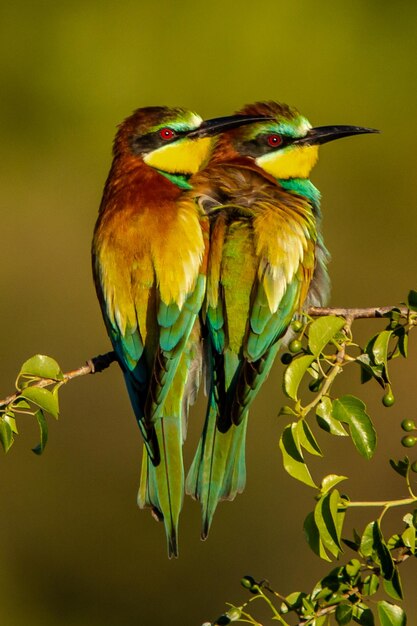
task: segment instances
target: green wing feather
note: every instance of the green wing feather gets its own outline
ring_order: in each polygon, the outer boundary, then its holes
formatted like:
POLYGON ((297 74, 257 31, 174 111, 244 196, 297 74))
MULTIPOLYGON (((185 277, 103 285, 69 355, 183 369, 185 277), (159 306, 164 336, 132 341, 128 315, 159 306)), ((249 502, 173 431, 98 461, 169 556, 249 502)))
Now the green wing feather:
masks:
MULTIPOLYGON (((286 332, 294 314, 299 309, 301 286, 298 278, 292 281, 286 290, 276 313, 265 315, 262 325, 258 323, 252 324, 252 315, 257 305, 258 293, 255 297, 248 330, 243 347, 244 356, 240 361, 233 382, 228 391, 225 407, 225 412, 232 423, 239 424, 246 414, 270 371, 276 355, 280 347, 278 341, 286 332)), ((257 291, 261 293, 261 300, 265 299, 263 289, 260 285, 257 291)), ((258 321, 259 317, 255 312, 255 319, 258 321)))
POLYGON ((159 344, 156 352, 153 375, 151 379, 145 409, 146 420, 153 422, 162 415, 163 404, 168 394, 182 355, 194 324, 202 305, 205 289, 206 280, 204 275, 200 274, 197 279, 196 286, 192 293, 188 295, 181 309, 174 303, 167 305, 161 301, 158 309, 157 316, 159 327, 159 344))

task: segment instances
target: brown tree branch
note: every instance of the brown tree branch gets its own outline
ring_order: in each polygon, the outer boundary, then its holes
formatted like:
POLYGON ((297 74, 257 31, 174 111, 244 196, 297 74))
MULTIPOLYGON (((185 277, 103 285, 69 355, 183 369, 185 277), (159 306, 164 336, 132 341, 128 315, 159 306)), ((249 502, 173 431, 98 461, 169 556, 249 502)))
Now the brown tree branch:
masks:
MULTIPOLYGON (((318 317, 332 315, 343 317, 350 321, 357 319, 381 318, 389 313, 394 309, 399 311, 402 317, 408 317, 410 311, 405 305, 399 306, 391 306, 359 308, 308 307, 306 314, 312 317, 318 317)), ((86 364, 77 369, 68 372, 64 374, 64 384, 75 378, 89 374, 94 374, 102 371, 110 366, 110 364, 117 360, 116 353, 113 351, 99 355, 88 360, 86 364)), ((19 393, 15 393, 0 401, 0 407, 7 405, 18 397, 19 393)), ((34 385, 36 387, 45 387, 56 382, 54 379, 43 379, 34 385)))
POLYGON ((381 318, 388 314, 394 310, 398 310, 403 317, 408 317, 410 311, 407 306, 402 305, 400 306, 387 306, 379 307, 357 308, 344 308, 322 307, 309 307, 306 312, 309 316, 316 317, 332 315, 338 316, 353 320, 358 319, 381 318))

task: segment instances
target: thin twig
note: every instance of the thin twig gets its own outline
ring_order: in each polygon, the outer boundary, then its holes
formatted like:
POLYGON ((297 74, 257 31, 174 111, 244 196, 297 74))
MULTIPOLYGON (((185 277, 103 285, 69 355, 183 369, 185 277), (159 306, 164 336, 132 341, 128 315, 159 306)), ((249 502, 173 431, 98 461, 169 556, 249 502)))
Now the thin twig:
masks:
MULTIPOLYGON (((62 384, 64 384, 73 379, 85 375, 98 373, 109 367, 111 363, 117 360, 116 353, 112 351, 101 355, 99 355, 90 359, 82 366, 77 369, 64 373, 62 384)), ((57 382, 55 379, 43 379, 33 385, 33 387, 46 387, 57 382)), ((15 400, 21 393, 17 392, 0 401, 0 407, 7 405, 15 400)))
POLYGON ((402 316, 407 317, 410 311, 406 306, 402 305, 400 306, 389 306, 360 308, 348 308, 326 307, 309 307, 306 312, 309 315, 313 317, 318 317, 332 315, 352 319, 357 319, 380 318, 388 314, 394 310, 398 310, 402 316))
POLYGON ((358 507, 383 507, 388 509, 394 507, 407 505, 415 503, 417 499, 416 497, 410 497, 397 500, 379 501, 346 501, 343 506, 347 508, 358 507))

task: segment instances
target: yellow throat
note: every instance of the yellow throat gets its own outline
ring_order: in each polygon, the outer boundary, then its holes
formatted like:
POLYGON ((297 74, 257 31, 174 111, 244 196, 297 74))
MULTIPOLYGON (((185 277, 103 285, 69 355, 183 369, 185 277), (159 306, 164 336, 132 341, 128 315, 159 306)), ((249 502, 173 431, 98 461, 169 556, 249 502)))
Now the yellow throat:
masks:
POLYGON ((154 168, 168 173, 177 174, 194 174, 199 171, 209 158, 214 142, 213 137, 201 137, 203 138, 191 139, 185 138, 179 141, 161 147, 148 154, 144 157, 144 162, 154 168))
POLYGON ((278 151, 266 154, 256 159, 256 163, 264 170, 275 178, 279 179, 300 178, 308 178, 312 169, 318 160, 318 146, 315 145, 311 146, 291 146, 278 151))

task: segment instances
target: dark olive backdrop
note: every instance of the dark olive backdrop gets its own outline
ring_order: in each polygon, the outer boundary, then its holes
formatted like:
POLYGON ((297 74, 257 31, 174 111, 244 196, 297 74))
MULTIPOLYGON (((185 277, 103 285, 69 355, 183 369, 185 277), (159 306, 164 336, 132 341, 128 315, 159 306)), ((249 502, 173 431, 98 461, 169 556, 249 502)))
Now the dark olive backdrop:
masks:
MULTIPOLYGON (((206 116, 224 115, 253 100, 274 99, 294 104, 316 125, 339 123, 378 127, 383 134, 350 139, 323 147, 313 179, 323 193, 326 241, 332 253, 333 305, 369 305, 398 303, 417 282, 416 142, 417 128, 416 62, 417 4, 410 2, 283 2, 279 0, 190 2, 16 1, 1 7, 0 67, 2 91, 0 102, 1 146, 1 394, 10 393, 18 366, 33 353, 51 354, 68 370, 109 347, 94 292, 90 269, 90 241, 108 165, 115 125, 136 107, 155 104, 183 105, 206 116)), ((179 561, 167 561, 163 528, 135 506, 140 464, 140 439, 118 368, 73 382, 62 392, 61 420, 50 424, 50 441, 43 457, 37 458, 29 449, 38 441, 33 419, 20 420, 21 435, 7 457, 1 455, 0 576, 0 621, 9 626, 116 626, 179 624, 196 625, 221 613, 226 600, 238 601, 246 597, 238 582, 243 574, 269 578, 282 593, 309 587, 329 568, 306 549, 301 522, 313 506, 312 491, 289 478, 282 470, 277 442, 284 421, 279 419, 281 365, 277 365, 253 410, 249 429, 247 490, 233 503, 220 504, 208 542, 199 541, 199 506, 187 498, 181 524, 179 561)), ((414 336, 408 368, 396 363, 393 372, 397 402, 390 411, 381 406, 379 389, 368 389, 367 403, 381 436, 375 463, 367 463, 354 452, 351 443, 319 435, 327 459, 314 464, 317 479, 330 472, 353 474, 345 489, 355 499, 395 497, 403 483, 388 469, 388 455, 402 455, 400 422, 403 417, 416 418, 417 342, 414 336)), ((188 464, 201 426, 205 403, 202 397, 192 415, 186 453, 188 464)), ((416 622, 415 563, 403 567, 411 622, 416 622)), ((376 328, 366 321, 357 323, 361 337, 376 328)), ((387 532, 404 513, 400 510, 384 524, 387 532)), ((361 529, 365 519, 356 513, 349 518, 361 529)), ((355 376, 338 388, 352 392, 355 376)))

